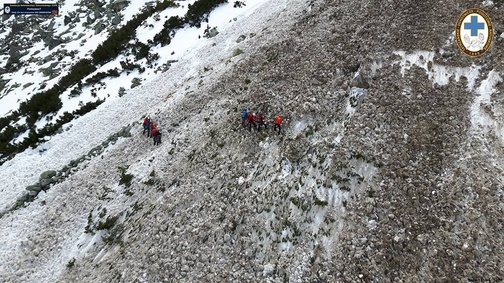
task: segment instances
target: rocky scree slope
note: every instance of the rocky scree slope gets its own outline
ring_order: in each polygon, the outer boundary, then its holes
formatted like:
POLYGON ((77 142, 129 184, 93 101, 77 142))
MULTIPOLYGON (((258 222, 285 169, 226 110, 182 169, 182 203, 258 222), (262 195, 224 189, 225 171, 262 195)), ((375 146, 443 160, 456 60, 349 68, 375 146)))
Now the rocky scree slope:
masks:
POLYGON ((336 249, 314 264, 315 273, 332 271, 340 281, 387 282, 463 282, 480 280, 494 282, 503 280, 502 255, 499 248, 502 243, 502 181, 500 177, 502 170, 501 105, 502 79, 494 85, 495 90, 487 89, 481 92, 477 89, 497 74, 502 78, 503 70, 502 39, 503 7, 496 5, 486 9, 493 20, 497 34, 492 51, 479 58, 470 58, 461 54, 450 37, 456 17, 467 7, 481 7, 479 1, 463 1, 453 5, 434 1, 393 3, 385 1, 358 4, 350 1, 324 4, 325 15, 336 17, 336 22, 321 20, 319 25, 327 28, 313 28, 305 38, 318 38, 312 34, 330 29, 331 22, 337 32, 344 22, 347 33, 329 36, 327 50, 331 44, 344 47, 324 53, 329 59, 332 52, 336 62, 357 61, 364 72, 373 58, 380 58, 390 50, 403 50, 408 53, 418 50, 434 51, 433 61, 428 63, 429 72, 437 66, 444 66, 454 71, 459 68, 469 68, 473 65, 480 66, 480 74, 473 89, 469 88, 471 78, 456 78, 454 72, 447 85, 436 84, 427 76, 425 70, 413 65, 402 77, 392 55, 382 62, 383 66, 372 79, 371 86, 348 125, 341 146, 344 150, 354 149, 383 163, 376 181, 380 185, 371 187, 367 193, 356 196, 347 206, 347 221, 336 249), (473 109, 490 119, 489 126, 481 128, 475 121, 473 109), (477 97, 485 93, 492 98, 481 106, 477 97))
MULTIPOLYGON (((177 182, 165 192, 176 193, 177 203, 150 206, 152 213, 125 246, 144 246, 154 236, 152 247, 139 260, 137 253, 126 250, 117 264, 111 257, 103 267, 144 271, 147 278, 194 281, 238 280, 279 282, 288 279, 293 282, 333 281, 358 282, 417 282, 421 281, 442 282, 472 280, 497 281, 502 279, 502 256, 498 248, 502 243, 502 196, 500 138, 490 130, 487 134, 471 124, 470 109, 478 87, 492 70, 502 75, 502 40, 497 38, 491 51, 484 57, 473 59, 460 54, 454 42, 447 43, 454 27, 450 15, 458 15, 460 8, 428 1, 422 5, 412 1, 364 3, 337 1, 318 4, 295 26, 279 36, 280 43, 252 46, 248 57, 208 92, 221 101, 222 108, 210 109, 203 107, 201 113, 188 119, 209 118, 208 141, 185 150, 189 163, 166 170, 177 182), (394 50, 426 50, 434 52, 433 64, 456 67, 482 66, 474 89, 468 89, 468 79, 451 80, 447 85, 436 85, 421 68, 413 66, 403 77, 394 50), (231 134, 240 108, 245 105, 271 114, 281 112, 287 113, 286 135, 281 137, 244 133, 239 129, 231 134), (353 79, 358 71, 370 85, 366 91, 351 89, 351 85, 368 87, 353 79), (423 17, 440 32, 426 32, 429 28, 412 19, 423 17), (395 25, 398 32, 389 32, 384 23, 395 25), (406 30, 418 30, 417 36, 406 30), (372 66, 382 66, 375 73, 372 66)), ((501 125, 499 97, 495 94, 487 107, 497 124, 501 125)), ((502 7, 495 7, 489 11, 495 23, 502 23, 502 7)), ((479 3, 460 3, 461 8, 479 3)))
MULTIPOLYGON (((139 151, 145 142, 136 131, 131 139, 123 140, 101 160, 93 160, 82 174, 101 176, 108 181, 98 184, 76 173, 60 186, 83 188, 84 197, 70 194, 64 198, 69 215, 77 215, 84 228, 89 212, 93 223, 118 215, 114 224, 79 243, 79 248, 88 247, 66 270, 60 281, 218 282, 441 282, 498 281, 503 280, 502 247, 502 138, 498 131, 502 124, 501 84, 497 78, 502 76, 502 39, 497 39, 487 55, 474 59, 461 54, 450 38, 457 15, 466 7, 482 5, 476 1, 440 4, 436 1, 367 2, 345 1, 324 1, 310 4, 297 24, 278 30, 275 24, 258 35, 232 69, 217 80, 201 72, 202 83, 188 88, 185 98, 159 110, 157 114, 172 130, 160 147, 152 152, 139 151), (429 69, 444 65, 451 71, 480 65, 480 75, 469 88, 472 79, 453 76, 446 85, 436 84, 424 69, 414 64, 403 74, 397 49, 408 53, 424 50, 433 54, 429 69), (238 125, 239 110, 244 106, 270 114, 284 113, 286 117, 285 133, 279 136, 270 131, 262 134, 243 130, 238 125), (492 77, 496 82, 491 89, 490 103, 474 106, 479 91, 492 77), (485 128, 474 122, 474 107, 493 122, 485 128), (133 179, 130 186, 122 184, 116 165, 123 166, 133 179)), ((502 7, 496 6, 488 10, 497 29, 502 26, 502 7)), ((61 211, 48 208, 47 216, 61 222, 61 211)))

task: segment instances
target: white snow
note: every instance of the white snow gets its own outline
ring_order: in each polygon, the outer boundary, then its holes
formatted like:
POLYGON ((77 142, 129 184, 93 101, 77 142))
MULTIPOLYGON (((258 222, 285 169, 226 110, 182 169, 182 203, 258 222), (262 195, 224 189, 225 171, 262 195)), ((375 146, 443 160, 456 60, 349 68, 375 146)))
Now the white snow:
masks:
MULTIPOLYGON (((162 57, 180 60, 169 71, 158 76, 153 74, 141 78, 150 80, 143 86, 129 91, 121 99, 109 99, 95 110, 82 117, 71 122, 72 127, 65 126, 65 131, 54 136, 36 149, 28 149, 3 164, 0 168, 0 211, 4 212, 14 204, 17 198, 25 193, 25 187, 38 182, 39 174, 48 169, 60 169, 70 161, 84 155, 92 148, 102 143, 108 136, 117 132, 125 125, 139 122, 146 113, 155 113, 157 107, 171 107, 185 96, 187 88, 196 87, 200 79, 197 75, 205 66, 212 66, 212 73, 204 80, 213 81, 234 64, 227 63, 237 45, 247 50, 246 42, 239 45, 234 41, 242 34, 261 33, 262 29, 272 23, 268 19, 277 19, 279 13, 284 12, 284 4, 263 0, 259 0, 238 9, 232 8, 232 3, 223 5, 210 14, 209 26, 217 26, 219 34, 212 39, 198 38, 205 28, 186 28, 177 32, 172 45, 155 49, 162 57), (176 57, 170 55, 174 50, 176 57)), ((39 193, 38 200, 23 208, 4 215, 0 220, 0 259, 0 277, 15 275, 25 282, 55 282, 70 260, 85 255, 91 246, 100 238, 98 234, 91 236, 82 233, 87 215, 76 216, 74 220, 65 223, 51 253, 43 255, 43 261, 35 260, 28 269, 22 251, 36 248, 36 238, 49 235, 38 235, 52 220, 45 217, 49 214, 57 214, 50 205, 41 206, 39 201, 58 202, 62 195, 75 195, 86 188, 76 188, 68 181, 54 187, 46 193, 39 193)), ((85 89, 80 97, 70 100, 65 92, 62 96, 65 105, 58 115, 75 108, 76 103, 90 99, 85 89)), ((134 172, 136 178, 144 178, 150 171, 145 164, 146 160, 142 159, 131 165, 129 172, 134 172)), ((12 100, 25 99, 29 96, 16 92, 1 100, 2 107, 9 100, 9 107, 1 108, 0 112, 4 114, 17 106, 12 100)), ((132 77, 140 74, 123 75, 119 78, 107 82, 107 92, 122 85, 130 84, 132 77)), ((98 43, 105 38, 101 35, 88 40, 82 48, 86 53, 90 45, 98 43)), ((102 154, 106 155, 129 139, 119 139, 115 144, 111 146, 102 154)), ((80 164, 79 169, 101 162, 98 158, 80 164)), ((116 65, 120 58, 99 69, 104 71, 116 65)), ((22 71, 14 74, 14 80, 22 79, 22 71)), ((98 261, 107 255, 107 251, 103 251, 96 259, 98 261)), ((45 49, 36 56, 45 56, 50 53, 45 49)), ((116 206, 125 205, 119 200, 113 200, 116 206)), ((138 127, 132 130, 133 136, 138 135, 138 127)), ((134 13, 133 9, 129 9, 126 19, 134 13)), ((274 144, 263 144, 274 151, 274 144)), ((66 1, 68 6, 76 1, 66 1)), ((142 1, 138 1, 137 10, 142 1)), ((57 82, 57 77, 50 82, 57 82)))
POLYGON ((482 4, 484 8, 485 7, 493 7, 494 5, 493 1, 491 0, 484 0, 482 4))
POLYGON ((474 87, 476 79, 479 75, 481 67, 473 65, 470 67, 458 67, 446 66, 435 63, 433 61, 435 53, 431 51, 418 51, 408 54, 404 51, 394 51, 393 53, 400 56, 402 58, 396 62, 401 65, 401 74, 404 76, 407 70, 414 66, 422 68, 425 70, 429 78, 434 83, 432 84, 444 85, 448 84, 451 77, 458 82, 461 77, 466 77, 468 81, 467 89, 471 91, 474 87))
MULTIPOLYGON (((80 157, 128 124, 139 123, 145 114, 154 115, 160 107, 167 108, 172 107, 197 87, 202 69, 212 65, 212 73, 205 77, 206 82, 215 80, 234 65, 229 63, 233 49, 239 46, 247 52, 247 44, 234 42, 242 34, 259 33, 287 9, 287 1, 257 0, 240 9, 232 9, 232 3, 222 5, 210 14, 209 27, 217 27, 219 35, 212 39, 201 38, 206 22, 200 29, 187 27, 178 31, 171 44, 164 47, 157 46, 151 50, 160 54, 162 63, 168 60, 178 60, 167 72, 158 76, 151 72, 123 74, 118 78, 105 80, 107 87, 97 95, 102 99, 107 93, 116 98, 120 85, 128 89, 134 76, 146 80, 144 86, 129 90, 123 98, 109 99, 94 111, 72 122, 72 127, 36 148, 27 150, 0 166, 0 211, 6 211, 25 191, 25 187, 38 181, 39 173, 49 169, 60 169, 71 160, 80 157)), ((22 259, 23 251, 37 248, 37 241, 53 220, 46 219, 47 215, 58 215, 50 205, 41 206, 39 202, 34 202, 26 207, 4 215, 0 220, 0 277, 15 274, 29 282, 56 282, 70 259, 86 256, 97 242, 101 241, 101 234, 90 235, 83 233, 87 215, 74 215, 63 224, 59 235, 55 235, 54 250, 42 259, 22 259)), ((303 228, 314 233, 320 233, 326 215, 331 212, 340 215, 343 210, 341 203, 349 197, 349 193, 342 191, 336 184, 325 188, 315 182, 331 164, 329 155, 319 168, 310 168, 306 176, 286 158, 281 159, 275 180, 286 182, 302 177, 307 189, 299 190, 292 188, 288 197, 313 197, 328 202, 328 206, 316 206, 307 213, 314 220, 303 228)), ((439 65, 432 62, 435 53, 428 51, 420 51, 409 54, 403 51, 396 51, 403 77, 412 66, 417 66, 425 70, 432 82, 440 85, 447 84, 450 77, 458 81, 463 76, 468 77, 468 90, 474 90, 481 66, 458 68, 439 65)), ((479 94, 471 108, 471 123, 483 127, 492 125, 480 108, 481 104, 489 103, 490 95, 502 79, 496 71, 491 71, 475 91, 479 94)), ((261 213, 261 219, 270 236, 264 237, 252 232, 249 238, 263 245, 263 252, 273 248, 280 252, 288 251, 294 247, 290 240, 275 245, 273 239, 286 237, 292 233, 290 228, 282 229, 278 235, 268 226, 277 218, 276 207, 272 206, 271 211, 261 213)), ((127 171, 143 182, 159 160, 152 163, 148 160, 155 156, 163 156, 160 151, 167 150, 168 146, 156 149, 132 163, 127 171)), ((59 201, 63 195, 79 196, 79 192, 88 188, 74 187, 74 183, 65 182, 52 188, 48 192, 39 194, 37 198, 48 203, 59 201)), ((157 22, 151 17, 145 26, 138 28, 138 37, 143 43, 160 31, 164 17, 184 13, 181 7, 160 12, 161 21, 157 22)), ((367 180, 377 173, 377 169, 372 165, 361 160, 352 160, 350 165, 354 173, 364 177, 363 183, 352 179, 349 183, 353 190, 365 190, 367 180)), ((79 98, 68 98, 68 91, 61 96, 65 106, 58 114, 75 109, 80 101, 94 101, 88 87, 79 98)), ((275 179, 254 181, 253 174, 263 169, 258 166, 236 179, 238 185, 253 181, 256 188, 265 188, 275 179)), ((338 239, 343 223, 338 223, 321 238, 324 249, 330 253, 333 243, 338 239)), ((289 279, 297 283, 309 260, 310 254, 306 253, 296 259, 297 268, 289 279)), ((17 106, 15 100, 29 97, 19 92, 0 99, 2 106, 6 102, 10 103, 8 107, 0 108, 1 116, 17 106)), ((347 114, 349 118, 357 111, 349 99, 358 100, 367 91, 352 87, 347 103, 347 114)), ((91 37, 84 46, 72 46, 82 51, 79 58, 106 38, 103 33, 96 37, 91 37)), ((277 144, 267 139, 261 145, 262 149, 270 151, 272 156, 278 157, 281 153, 277 144)), ((118 197, 107 203, 111 212, 120 212, 125 200, 118 197)), ((143 1, 130 1, 136 3, 125 11, 125 19, 131 18, 142 5, 143 1)), ((293 124, 294 133, 300 133, 308 126, 310 117, 293 124)), ((104 155, 110 157, 116 149, 130 139, 120 139, 105 151, 104 155)), ((124 57, 120 57, 96 70, 103 71, 116 67, 124 57)), ((293 204, 289 204, 289 217, 305 217, 293 204)), ((93 258, 97 264, 113 251, 103 249, 93 258)), ((80 168, 104 165, 97 158, 83 163, 80 168)), ((344 125, 335 125, 339 132, 334 142, 339 144, 344 135, 344 125)), ((275 271, 275 265, 266 263, 262 272, 265 276, 275 271)), ((372 66, 373 73, 382 67, 382 61, 375 61, 372 66)), ((116 193, 124 189, 116 184, 107 184, 116 193)), ((78 0, 66 1, 64 13, 78 0)), ((131 130, 134 139, 138 137, 140 131, 137 127, 131 130)), ((275 159, 271 157, 262 163, 273 166, 275 159)), ((367 224, 373 229, 378 225, 371 218, 367 224)), ((51 53, 46 49, 38 55, 43 57, 51 53)), ((299 0, 288 3, 300 5, 307 4, 299 0)), ((43 79, 35 72, 36 82, 40 83, 43 79)), ((259 252, 258 260, 264 259, 266 253, 259 252)), ((23 76, 18 72, 13 76, 18 80, 23 76)), ((105 179, 91 176, 97 180, 105 179)))
POLYGON ((488 131, 491 129, 495 129, 500 137, 504 140, 504 131, 497 121, 482 109, 482 107, 492 107, 491 95, 496 91, 495 86, 503 80, 499 73, 494 70, 491 70, 488 75, 487 78, 482 81, 476 92, 479 95, 475 97, 474 101, 471 106, 471 124, 476 128, 481 130, 488 131))
MULTIPOLYGON (((55 136, 42 147, 48 150, 41 156, 37 149, 29 149, 4 164, 0 173, 0 180, 8 180, 0 189, 1 198, 0 203, 0 211, 10 206, 16 198, 20 196, 26 186, 36 182, 40 173, 45 170, 61 168, 71 160, 83 155, 92 148, 120 129, 123 125, 136 121, 149 111, 149 105, 144 105, 145 97, 153 97, 159 99, 169 92, 173 92, 172 86, 183 84, 185 80, 198 73, 202 66, 217 65, 215 61, 230 55, 232 45, 228 42, 219 41, 219 35, 214 39, 197 39, 198 33, 203 35, 204 26, 199 29, 189 28, 178 31, 172 43, 164 48, 169 48, 179 54, 177 59, 186 61, 185 65, 179 64, 168 73, 177 73, 171 76, 167 84, 162 76, 155 78, 155 75, 151 75, 149 87, 137 89, 134 94, 117 102, 109 100, 99 107, 98 111, 94 111, 72 122, 73 126, 71 130, 55 136), (196 54, 204 48, 212 50, 205 60, 196 54), (215 42, 225 47, 215 48, 208 48, 215 42), (13 175, 11 170, 15 170, 18 180, 7 177, 13 175), (126 120, 123 113, 129 113, 126 120)), ((229 21, 234 18, 242 19, 268 1, 262 0, 238 9, 232 7, 232 3, 222 5, 214 10, 220 17, 215 17, 211 12, 209 24, 222 26, 222 31, 234 32, 235 35, 228 38, 237 38, 240 34, 242 21, 229 21)), ((90 94, 90 88, 84 89, 80 97, 68 98, 68 91, 61 96, 66 105, 57 113, 61 115, 66 111, 70 112, 78 108, 79 102, 96 101, 90 94)), ((107 81, 108 91, 116 90, 121 86, 128 87, 131 83, 131 79, 139 74, 131 73, 129 76, 123 73, 120 77, 107 81)), ((123 57, 117 59, 103 66, 98 71, 105 71, 116 66, 123 57)), ((37 123, 37 127, 42 127, 48 121, 42 120, 37 123)), ((158 25, 162 25, 165 21, 159 21, 158 25)), ((128 9, 132 14, 134 9, 128 9)), ((8 98, 14 98, 10 94, 8 98)), ((4 105, 3 100, 0 105, 4 105)))

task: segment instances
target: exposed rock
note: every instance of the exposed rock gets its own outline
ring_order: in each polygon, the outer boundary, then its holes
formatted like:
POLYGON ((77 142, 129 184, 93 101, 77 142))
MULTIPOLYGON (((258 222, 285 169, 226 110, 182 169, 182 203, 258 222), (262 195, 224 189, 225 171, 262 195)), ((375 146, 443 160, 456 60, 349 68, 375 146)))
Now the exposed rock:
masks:
POLYGON ((13 34, 17 34, 21 32, 24 28, 26 25, 26 23, 24 22, 18 21, 14 21, 13 25, 12 23, 11 33, 13 34))
POLYGON ((133 78, 132 81, 131 87, 129 88, 134 88, 141 85, 142 80, 139 78, 133 78))
POLYGON ((26 190, 31 191, 37 192, 37 193, 42 190, 42 186, 39 184, 35 184, 37 185, 33 185, 26 187, 26 190))
POLYGON ((40 185, 42 188, 46 188, 49 185, 53 183, 53 181, 50 177, 49 179, 40 179, 39 181, 40 185))
POLYGON ((204 33, 204 37, 209 38, 215 37, 219 32, 218 32, 216 27, 211 27, 213 28, 207 27, 207 29, 205 29, 204 33))
POLYGON ((49 179, 53 177, 54 176, 56 176, 57 172, 54 170, 50 170, 46 171, 42 173, 41 172, 40 179, 49 179))
POLYGON ((122 97, 126 92, 126 91, 124 87, 120 87, 118 91, 119 98, 120 97, 122 97))
POLYGON ((128 6, 130 2, 129 0, 116 0, 111 4, 109 4, 113 10, 113 11, 117 13, 128 6))
POLYGON ((52 63, 46 68, 41 69, 43 75, 50 78, 54 76, 57 71, 56 72, 55 67, 60 63, 57 61, 52 63))
POLYGON ((65 15, 64 20, 64 25, 67 25, 71 23, 72 22, 72 18, 68 15, 65 15))
POLYGON ((360 73, 358 73, 353 79, 350 86, 364 89, 368 89, 370 86, 366 78, 360 73))
MULTIPOLYGON (((467 80, 455 76, 482 65, 474 90, 486 89, 482 84, 491 69, 501 70, 502 53, 494 47, 490 56, 468 58, 453 50, 453 56, 440 56, 426 63, 430 51, 446 47, 447 37, 452 33, 454 8, 449 2, 425 1, 290 1, 279 16, 267 22, 267 27, 247 42, 247 53, 240 61, 222 63, 232 65, 232 71, 194 73, 194 78, 174 86, 178 94, 166 93, 166 104, 152 110, 155 121, 174 126, 162 146, 153 149, 152 142, 142 137, 140 123, 113 134, 97 148, 75 161, 59 175, 51 177, 50 182, 59 182, 63 176, 73 175, 57 186, 58 193, 48 197, 43 217, 32 223, 42 229, 21 239, 19 251, 7 264, 18 269, 6 274, 8 282, 24 281, 18 275, 46 260, 59 257, 66 248, 86 254, 77 259, 76 266, 62 272, 59 282, 185 282, 464 282, 468 281, 499 282, 504 278, 501 266, 503 255, 497 252, 504 244, 503 225, 500 220, 503 192, 499 177, 503 173, 501 139, 496 134, 501 127, 502 99, 498 92, 492 94, 487 105, 472 104, 478 94, 467 86, 467 80), (261 109, 272 117, 280 113, 286 115, 280 136, 271 130, 248 132, 238 125, 239 109, 244 106, 254 111, 261 109), (81 237, 86 221, 89 229, 115 215, 120 216, 116 224, 93 236, 81 237), (427 69, 442 70, 451 77, 445 85, 436 84, 427 69), (474 108, 483 113, 486 121, 483 127, 473 126, 474 108), (419 66, 415 65, 416 50, 423 50, 419 66), (130 177, 132 181, 129 188, 119 184, 130 177), (90 158, 107 147, 106 153, 97 158, 90 158), (395 50, 404 50, 405 56, 391 54, 395 50), (376 57, 383 61, 379 66, 372 65, 376 57), (414 20, 421 13, 423 21, 414 20), (287 20, 296 21, 285 27, 287 20)), ((493 14, 501 22, 502 9, 493 14)), ((28 199, 34 196, 34 190, 28 190, 28 199)), ((462 1, 461 8, 472 3, 462 1)))
POLYGON ((105 31, 106 25, 101 22, 97 22, 97 23, 94 28, 95 32, 95 34, 97 34, 103 31, 104 29, 105 31))
POLYGON ((236 43, 239 43, 245 40, 246 39, 246 35, 240 35, 236 41, 236 43))
POLYGON ((94 18, 97 19, 101 19, 103 17, 102 13, 99 8, 96 8, 94 11, 94 18))
POLYGON ((112 19, 112 22, 111 20, 112 25, 117 25, 121 23, 121 16, 122 15, 118 14, 112 19))
POLYGON ((63 42, 60 37, 54 36, 50 36, 45 39, 46 44, 50 50, 54 49, 54 48, 59 45, 63 42))

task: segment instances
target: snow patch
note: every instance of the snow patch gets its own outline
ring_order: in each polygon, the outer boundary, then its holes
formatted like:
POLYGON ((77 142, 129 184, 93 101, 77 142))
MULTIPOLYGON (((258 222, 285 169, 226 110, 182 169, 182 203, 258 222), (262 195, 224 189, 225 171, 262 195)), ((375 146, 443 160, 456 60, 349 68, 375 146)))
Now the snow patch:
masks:
POLYGON ((297 136, 306 129, 309 123, 310 122, 306 119, 302 119, 304 120, 296 121, 292 130, 292 136, 296 137, 297 136))
POLYGON ((491 70, 488 75, 487 78, 482 81, 481 84, 476 91, 478 95, 475 97, 474 101, 471 106, 470 111, 471 123, 474 128, 487 131, 494 128, 501 138, 504 138, 504 132, 502 128, 497 121, 486 112, 483 108, 491 107, 492 104, 491 99, 491 95, 496 91, 495 86, 500 82, 502 82, 502 78, 500 77, 499 73, 494 70, 491 70))
POLYGON ((371 71, 371 76, 374 77, 376 75, 377 71, 383 67, 383 61, 381 60, 373 60, 370 67, 371 71))
POLYGON ((481 67, 473 65, 470 67, 455 67, 439 65, 433 62, 435 53, 431 51, 418 51, 408 54, 404 51, 394 51, 393 53, 401 57, 401 59, 396 61, 401 67, 401 74, 404 78, 406 72, 414 66, 420 67, 426 71, 426 73, 433 84, 444 85, 448 84, 451 78, 458 82, 463 77, 467 78, 467 90, 473 90, 477 78, 480 74, 481 67))
POLYGON ((483 6, 484 7, 492 7, 494 6, 494 2, 491 0, 485 0, 485 2, 484 0, 482 4, 483 6))
POLYGON ((347 100, 346 107, 346 113, 348 117, 352 117, 355 114, 356 108, 358 104, 361 99, 367 92, 367 90, 362 88, 352 87, 350 90, 349 96, 347 100))

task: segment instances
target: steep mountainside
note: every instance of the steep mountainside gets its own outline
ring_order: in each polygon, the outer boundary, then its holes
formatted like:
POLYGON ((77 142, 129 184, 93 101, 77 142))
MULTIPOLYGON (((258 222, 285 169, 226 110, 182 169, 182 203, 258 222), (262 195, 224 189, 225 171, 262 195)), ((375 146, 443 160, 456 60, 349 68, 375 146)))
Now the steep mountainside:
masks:
MULTIPOLYGON (((6 282, 431 282, 499 282, 504 280, 503 257, 504 159, 504 98, 504 4, 496 1, 457 1, 310 1, 270 1, 248 16, 239 27, 216 35, 213 44, 197 51, 197 60, 179 62, 181 77, 172 69, 136 92, 158 101, 148 114, 131 108, 136 117, 124 120, 124 126, 134 124, 130 137, 121 138, 102 153, 81 163, 70 177, 39 195, 33 202, 0 217, 1 239, 12 238, 12 232, 24 231, 18 245, 13 246, 0 266, 0 273, 6 282), (492 49, 478 59, 461 54, 453 38, 455 22, 462 11, 470 7, 483 7, 496 25, 492 49), (240 110, 244 108, 266 114, 269 120, 280 112, 286 118, 280 136, 270 128, 264 132, 248 131, 239 125, 240 110), (163 143, 156 148, 143 136, 138 122, 143 114, 152 115, 163 127, 163 143), (240 34, 248 35, 246 42, 235 43, 240 34), (29 228, 19 227, 31 220, 29 228)), ((127 104, 134 100, 134 91, 121 98, 127 104)))

